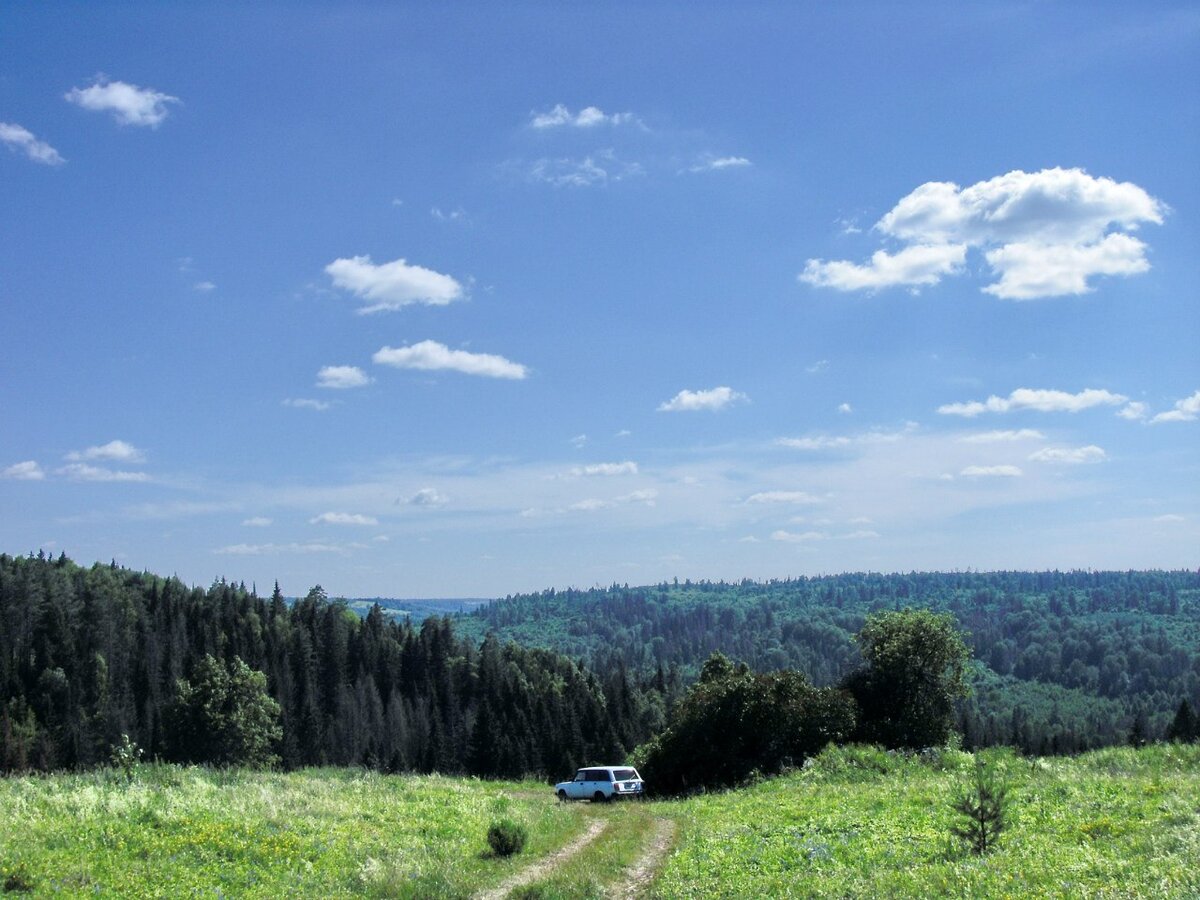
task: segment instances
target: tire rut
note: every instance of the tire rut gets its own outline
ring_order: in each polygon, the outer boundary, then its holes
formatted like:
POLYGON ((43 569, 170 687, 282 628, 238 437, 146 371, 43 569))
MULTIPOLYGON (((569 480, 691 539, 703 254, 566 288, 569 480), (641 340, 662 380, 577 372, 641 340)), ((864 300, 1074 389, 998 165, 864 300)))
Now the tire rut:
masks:
POLYGON ((541 860, 514 874, 494 888, 477 895, 478 900, 500 900, 516 889, 548 876, 555 869, 580 852, 599 836, 610 824, 602 819, 592 822, 584 833, 576 840, 541 860))
POLYGON ((676 825, 673 820, 661 818, 656 821, 655 829, 650 842, 636 864, 617 885, 610 889, 608 896, 614 900, 633 900, 641 895, 649 884, 671 848, 676 832, 676 825))

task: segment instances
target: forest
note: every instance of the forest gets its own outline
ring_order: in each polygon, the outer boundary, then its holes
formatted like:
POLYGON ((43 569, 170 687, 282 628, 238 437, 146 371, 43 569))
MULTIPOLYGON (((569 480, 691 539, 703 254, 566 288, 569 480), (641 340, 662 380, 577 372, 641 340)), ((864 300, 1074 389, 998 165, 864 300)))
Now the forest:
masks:
POLYGON ((100 563, 89 568, 40 555, 24 557, 0 556, 0 770, 78 768, 109 762, 110 749, 125 735, 149 757, 186 762, 223 762, 244 753, 247 735, 270 752, 247 761, 276 763, 287 769, 313 765, 360 765, 384 771, 433 771, 491 776, 568 772, 588 759, 621 757, 663 724, 665 686, 634 681, 619 666, 602 679, 561 654, 500 643, 494 635, 477 641, 457 637, 448 617, 430 617, 417 627, 406 620, 386 619, 377 606, 362 618, 316 586, 303 599, 288 603, 277 588, 269 598, 222 580, 205 590, 178 581, 100 563), (252 696, 256 720, 230 723, 230 699, 237 690, 252 696), (203 716, 204 705, 224 708, 224 718, 203 716))
POLYGON ((617 667, 632 672, 665 671, 669 677, 691 682, 710 653, 718 650, 760 672, 795 668, 820 686, 837 683, 862 662, 852 638, 872 611, 918 607, 952 614, 973 653, 972 694, 959 704, 959 725, 966 747, 1008 744, 1032 754, 1070 753, 1121 743, 1135 730, 1151 738, 1163 735, 1183 699, 1194 707, 1200 694, 1200 571, 1113 571, 865 574, 861 573, 760 582, 666 582, 646 587, 613 586, 588 590, 552 590, 498 600, 461 619, 459 630, 469 635, 493 631, 520 644, 550 648, 579 659, 600 673, 617 667))
POLYGON ((1183 701, 1195 706, 1200 690, 1200 575, 1194 572, 863 574, 759 583, 663 583, 652 587, 554 591, 495 600, 467 614, 430 617, 418 625, 372 604, 363 616, 315 586, 304 598, 287 599, 276 586, 270 597, 222 579, 206 589, 112 564, 81 567, 65 557, 0 555, 0 770, 82 768, 107 762, 124 735, 149 757, 186 762, 250 761, 293 768, 324 764, 486 776, 560 775, 590 761, 623 759, 667 730, 675 712, 704 707, 688 690, 717 652, 743 673, 720 689, 723 704, 767 685, 833 710, 842 700, 812 690, 845 689, 859 702, 855 734, 887 744, 887 734, 871 731, 870 693, 856 680, 865 660, 854 638, 875 615, 910 608, 930 610, 960 631, 973 655, 962 673, 970 694, 956 699, 953 722, 967 748, 1009 744, 1030 753, 1053 754, 1164 737, 1183 701), (793 673, 762 682, 752 679, 772 671, 793 673))

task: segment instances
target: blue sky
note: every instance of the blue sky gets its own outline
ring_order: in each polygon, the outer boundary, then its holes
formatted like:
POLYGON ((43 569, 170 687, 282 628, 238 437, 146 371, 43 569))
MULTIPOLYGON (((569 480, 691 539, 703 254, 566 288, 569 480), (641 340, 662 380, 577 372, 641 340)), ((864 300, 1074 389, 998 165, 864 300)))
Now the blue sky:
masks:
POLYGON ((0 549, 117 561, 205 585, 216 577, 350 596, 491 596, 552 586, 775 577, 852 570, 1195 567, 1200 546, 1200 100, 1200 14, 1192 4, 972 3, 361 6, 6 5, 0 37, 0 267, 0 549))

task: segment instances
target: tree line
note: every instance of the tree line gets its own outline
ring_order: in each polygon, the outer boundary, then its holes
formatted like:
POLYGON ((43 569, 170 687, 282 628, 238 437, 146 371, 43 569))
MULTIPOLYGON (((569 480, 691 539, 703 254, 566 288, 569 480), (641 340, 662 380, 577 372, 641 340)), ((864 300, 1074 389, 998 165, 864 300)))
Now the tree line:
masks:
POLYGON ((459 637, 449 618, 431 618, 419 625, 388 619, 377 606, 362 618, 315 586, 304 598, 289 604, 276 586, 270 598, 222 580, 203 590, 177 580, 102 564, 88 568, 42 555, 21 557, 0 555, 0 771, 88 767, 104 762, 125 734, 151 757, 197 763, 272 762, 286 768, 315 765, 362 765, 385 771, 433 771, 493 776, 560 774, 597 759, 619 759, 662 726, 673 689, 660 677, 637 678, 618 665, 601 677, 559 653, 504 644, 492 635, 477 641, 459 637))
POLYGON ((639 587, 620 585, 588 590, 550 590, 500 599, 464 618, 461 628, 472 634, 493 630, 526 646, 545 646, 581 659, 601 673, 616 663, 632 671, 663 671, 689 684, 710 654, 718 651, 745 662, 753 671, 800 670, 817 686, 835 685, 863 663, 853 637, 871 613, 917 606, 951 614, 975 656, 968 677, 974 691, 957 704, 958 726, 968 747, 1011 745, 1031 754, 1071 753, 1124 742, 1139 719, 1150 737, 1163 737, 1182 699, 1200 700, 1200 571, 1181 570, 1113 572, 861 573, 755 582, 674 581, 639 587))

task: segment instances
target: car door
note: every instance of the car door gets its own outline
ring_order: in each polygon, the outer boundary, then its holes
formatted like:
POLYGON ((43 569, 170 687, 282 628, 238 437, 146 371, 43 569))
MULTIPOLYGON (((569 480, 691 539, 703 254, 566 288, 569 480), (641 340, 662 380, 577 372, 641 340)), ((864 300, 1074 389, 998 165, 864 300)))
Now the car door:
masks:
POLYGON ((581 799, 592 796, 587 790, 587 785, 586 781, 587 771, 582 769, 577 771, 574 779, 567 787, 568 796, 572 799, 581 799))

